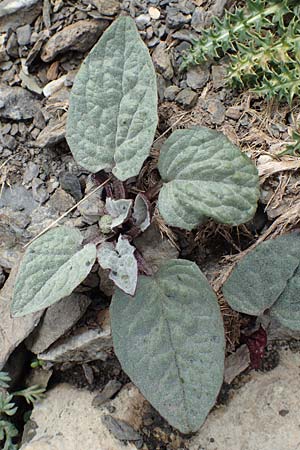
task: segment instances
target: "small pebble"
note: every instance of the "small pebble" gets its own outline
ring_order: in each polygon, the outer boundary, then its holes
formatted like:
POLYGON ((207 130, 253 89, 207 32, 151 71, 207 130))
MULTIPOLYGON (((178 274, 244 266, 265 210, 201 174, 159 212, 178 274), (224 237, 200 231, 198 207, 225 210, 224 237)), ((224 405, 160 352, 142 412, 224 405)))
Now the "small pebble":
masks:
POLYGON ((156 20, 160 18, 160 13, 159 9, 156 8, 151 6, 148 11, 151 18, 152 19, 156 20))

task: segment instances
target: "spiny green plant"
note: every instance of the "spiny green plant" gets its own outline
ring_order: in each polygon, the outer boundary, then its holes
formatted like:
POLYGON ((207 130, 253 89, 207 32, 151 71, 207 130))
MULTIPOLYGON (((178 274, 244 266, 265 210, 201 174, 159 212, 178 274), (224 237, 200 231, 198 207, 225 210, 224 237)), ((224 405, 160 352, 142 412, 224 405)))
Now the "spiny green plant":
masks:
POLYGON ((300 11, 299 2, 294 0, 247 0, 246 5, 231 12, 227 11, 222 19, 214 18, 212 26, 203 30, 200 40, 196 41, 184 58, 182 70, 192 65, 200 64, 208 59, 219 58, 225 55, 229 55, 228 81, 235 86, 239 87, 244 85, 251 87, 253 91, 268 98, 273 97, 291 102, 295 96, 300 96, 300 11))
POLYGON ((157 167, 162 179, 158 200, 147 192, 136 194, 135 179, 150 152, 157 124, 157 91, 155 71, 148 51, 140 38, 134 23, 129 17, 120 17, 106 31, 81 66, 71 92, 67 128, 67 140, 74 157, 81 166, 110 182, 103 189, 103 214, 99 223, 99 242, 84 242, 81 233, 76 229, 63 226, 48 231, 28 247, 23 258, 14 287, 12 314, 17 317, 45 308, 71 293, 87 276, 96 260, 103 269, 108 269, 116 287, 110 309, 114 347, 123 368, 152 404, 170 423, 184 433, 195 431, 200 427, 215 401, 223 379, 224 357, 224 333, 222 320, 216 296, 197 265, 187 260, 170 260, 162 264, 156 272, 146 264, 133 245, 133 238, 147 230, 151 223, 152 213, 156 203, 161 214, 168 225, 190 230, 210 218, 223 223, 235 225, 248 221, 255 213, 259 192, 257 169, 247 157, 220 133, 203 127, 175 131, 162 146, 157 167))
POLYGON ((12 400, 17 396, 23 396, 28 404, 33 403, 41 399, 45 391, 45 389, 37 385, 31 386, 25 389, 10 393, 8 392, 9 384, 11 379, 8 373, 0 370, 0 444, 3 445, 2 450, 17 450, 18 446, 13 442, 19 433, 16 427, 9 419, 11 417, 15 414, 18 408, 12 400))

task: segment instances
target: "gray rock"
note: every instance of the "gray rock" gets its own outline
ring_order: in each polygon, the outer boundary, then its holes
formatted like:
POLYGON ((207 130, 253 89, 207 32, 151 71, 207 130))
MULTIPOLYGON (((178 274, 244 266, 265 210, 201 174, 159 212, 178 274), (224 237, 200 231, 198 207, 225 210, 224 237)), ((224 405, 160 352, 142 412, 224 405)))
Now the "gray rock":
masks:
POLYGON ((207 106, 207 111, 211 114, 211 118, 214 123, 218 125, 222 124, 224 122, 225 118, 225 108, 223 104, 220 100, 216 99, 212 99, 208 101, 207 106))
POLYGON ((168 53, 167 54, 166 45, 162 43, 157 46, 153 52, 152 57, 153 62, 156 69, 158 73, 160 73, 165 79, 169 80, 173 77, 174 73, 170 57, 168 53))
POLYGON ((164 98, 169 101, 173 101, 180 90, 180 88, 179 87, 175 85, 171 85, 166 88, 164 92, 164 98))
POLYGON ((213 86, 215 89, 219 89, 225 86, 227 81, 227 66, 221 65, 213 65, 212 68, 212 76, 213 86))
POLYGON ((6 32, 10 29, 14 30, 18 27, 25 24, 31 24, 36 18, 40 13, 42 9, 42 0, 3 0, 0 4, 0 28, 2 32, 6 32))
POLYGON ((48 124, 41 132, 35 142, 35 145, 42 148, 55 145, 61 142, 65 139, 66 127, 67 114, 65 114, 60 117, 55 119, 51 119, 48 124))
POLYGON ((76 202, 75 201, 73 197, 62 189, 58 188, 51 197, 48 203, 51 208, 61 214, 67 211, 74 206, 76 202))
POLYGON ((98 12, 102 15, 109 16, 113 16, 117 14, 120 8, 120 0, 91 0, 91 3, 97 8, 98 12))
POLYGON ((105 361, 112 350, 112 343, 111 332, 109 323, 106 323, 103 329, 99 329, 79 330, 76 334, 63 338, 57 343, 50 347, 50 349, 38 355, 38 358, 42 360, 54 362, 67 362, 71 361, 76 362, 87 362, 95 360, 100 360, 105 361))
POLYGON ((87 198, 84 202, 79 205, 78 206, 78 210, 86 223, 91 225, 97 223, 100 219, 104 212, 105 205, 103 201, 101 200, 99 196, 99 192, 96 192, 96 193, 87 198))
POLYGON ((51 81, 44 86, 42 91, 44 96, 47 97, 53 96, 52 95, 63 87, 66 79, 67 77, 68 76, 64 75, 59 78, 52 81, 51 81))
MULTIPOLYGON (((27 229, 28 232, 34 237, 48 226, 52 224, 59 216, 59 214, 50 207, 47 205, 45 206, 40 206, 33 210, 31 214, 31 222, 27 229)), ((62 223, 64 222, 59 222, 62 223)))
POLYGON ((4 107, 0 109, 0 117, 2 118, 16 120, 16 121, 29 119, 33 118, 36 112, 40 107, 40 103, 33 94, 26 90, 20 87, 10 87, 3 83, 0 83, 0 97, 4 104, 4 107))
POLYGON ((162 236, 156 224, 152 223, 148 229, 144 233, 138 237, 133 241, 136 248, 142 255, 147 265, 155 272, 157 271, 160 265, 164 262, 169 259, 173 259, 178 258, 179 252, 168 239, 164 236, 162 236))
POLYGON ((118 380, 110 380, 99 394, 96 395, 92 402, 92 405, 97 408, 97 407, 101 406, 110 399, 121 389, 122 385, 118 380))
POLYGON ((0 292, 0 315, 1 319, 0 324, 0 370, 2 369, 8 358, 14 350, 30 333, 38 324, 43 311, 17 318, 12 318, 10 312, 13 290, 18 268, 17 264, 12 270, 9 277, 0 292))
POLYGON ((184 13, 179 12, 177 8, 169 6, 167 6, 166 10, 167 12, 166 23, 169 28, 174 29, 179 28, 186 24, 187 24, 191 21, 191 17, 192 17, 190 14, 186 15, 182 14, 184 13))
POLYGON ((65 190, 68 194, 72 195, 76 201, 77 203, 82 197, 82 193, 81 186, 79 180, 77 176, 69 172, 61 172, 59 175, 59 180, 61 188, 65 190))
MULTIPOLYGON (((67 384, 59 384, 51 389, 44 400, 35 404, 30 419, 26 424, 23 436, 21 450, 136 450, 136 445, 132 443, 127 443, 120 441, 113 436, 102 422, 101 418, 108 413, 105 409, 96 411, 91 403, 94 394, 85 389, 79 389, 67 384)), ((136 387, 131 385, 124 387, 115 399, 109 403, 116 412, 111 414, 118 419, 125 421, 136 430, 142 426, 142 419, 144 412, 148 407, 146 402, 136 387)))
POLYGON ((16 185, 13 187, 4 187, 0 200, 0 208, 5 207, 9 207, 13 206, 14 210, 19 211, 23 211, 28 214, 32 212, 36 207, 37 209, 38 204, 33 198, 32 193, 26 190, 23 186, 16 185))
POLYGON ((135 431, 133 427, 126 422, 122 420, 114 418, 110 415, 103 415, 102 418, 102 422, 114 437, 120 441, 126 441, 124 442, 131 441, 136 442, 137 448, 141 448, 143 441, 141 435, 135 431))
POLYGON ((25 46, 29 44, 30 43, 31 33, 31 26, 28 24, 17 28, 16 31, 18 44, 21 46, 25 46))
POLYGON ((210 76, 209 65, 207 64, 202 64, 204 65, 195 66, 188 70, 187 75, 187 84, 190 88, 195 89, 199 89, 205 86, 208 81, 210 76))
POLYGON ((48 200, 49 196, 49 194, 44 183, 41 179, 37 178, 34 178, 32 181, 32 192, 34 200, 36 200, 39 204, 43 204, 44 203, 48 200))
POLYGON ((236 351, 225 358, 224 377, 224 381, 229 384, 233 381, 235 377, 245 370, 250 366, 250 354, 247 345, 243 344, 245 345, 240 346, 236 351))
POLYGON ((135 18, 135 21, 138 29, 141 30, 143 30, 150 24, 151 18, 149 14, 142 14, 135 18))
POLYGON ((26 166, 25 169, 23 176, 23 184, 25 184, 25 185, 29 183, 33 180, 33 178, 37 177, 39 173, 39 166, 31 161, 29 161, 26 166))
POLYGON ((84 52, 90 49, 96 42, 105 29, 108 27, 109 23, 107 20, 102 20, 98 21, 94 20, 81 20, 66 27, 52 36, 44 46, 41 54, 41 58, 45 63, 53 60, 60 54, 71 51, 75 51, 84 52))
POLYGON ((89 298, 81 294, 73 293, 69 296, 64 298, 57 303, 48 308, 44 316, 37 327, 26 340, 26 347, 35 354, 43 352, 52 344, 72 328, 72 327, 82 316, 91 302, 89 298))
POLYGON ((206 421, 196 436, 191 439, 187 446, 191 450, 230 450, 296 450, 299 446, 299 418, 298 414, 300 400, 299 377, 295 374, 299 374, 300 358, 300 353, 294 353, 284 348, 280 353, 280 364, 274 369, 266 373, 252 371, 250 381, 240 388, 232 392, 229 404, 216 408, 211 412, 206 421))
POLYGON ((180 41, 184 41, 188 42, 192 44, 195 40, 199 39, 199 35, 196 33, 192 31, 184 29, 180 30, 179 30, 172 34, 173 39, 176 39, 180 41))
POLYGON ((186 88, 186 89, 181 90, 178 94, 175 99, 177 103, 181 106, 186 109, 189 109, 193 107, 197 102, 198 96, 199 95, 190 88, 186 88))
POLYGON ((243 111, 238 107, 230 106, 226 111, 226 117, 228 117, 232 119, 237 120, 241 117, 243 111))
POLYGON ((191 21, 191 26, 195 31, 200 32, 202 31, 205 26, 205 20, 206 16, 204 8, 200 7, 196 7, 196 8, 193 13, 191 21))
POLYGON ((7 40, 6 47, 6 51, 9 56, 13 58, 18 58, 19 55, 18 50, 18 45, 16 33, 12 32, 10 35, 9 39, 7 40))

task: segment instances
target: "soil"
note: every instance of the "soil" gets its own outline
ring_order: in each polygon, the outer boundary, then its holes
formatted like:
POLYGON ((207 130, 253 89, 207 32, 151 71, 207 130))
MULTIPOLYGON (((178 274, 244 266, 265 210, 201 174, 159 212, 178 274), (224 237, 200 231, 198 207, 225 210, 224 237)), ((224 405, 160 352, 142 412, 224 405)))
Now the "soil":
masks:
MULTIPOLYGON (((275 154, 283 150, 290 139, 291 130, 299 120, 299 107, 296 103, 292 109, 286 104, 270 103, 248 91, 235 91, 225 84, 224 75, 228 61, 224 57, 221 61, 210 63, 188 83, 189 73, 180 73, 179 68, 183 53, 190 45, 189 32, 195 37, 200 36, 195 19, 195 9, 201 7, 208 24, 211 12, 216 10, 221 17, 227 3, 216 0, 146 1, 99 2, 103 7, 102 12, 94 6, 98 2, 83 0, 72 1, 52 0, 37 3, 36 7, 21 28, 14 25, 0 32, 0 83, 5 86, 10 97, 13 88, 22 87, 34 100, 34 107, 25 118, 15 118, 12 113, 5 115, 0 106, 0 194, 19 185, 24 186, 41 208, 50 208, 52 196, 57 195, 55 203, 59 202, 59 209, 50 214, 50 222, 69 209, 77 201, 73 184, 68 190, 61 179, 68 173, 79 180, 82 196, 90 180, 88 172, 79 167, 73 158, 64 138, 65 115, 68 107, 68 97, 75 74, 88 52, 84 40, 51 56, 50 60, 43 58, 43 49, 52 36, 69 26, 80 32, 84 21, 91 23, 96 20, 105 28, 120 14, 129 14, 136 20, 142 37, 157 64, 159 97, 159 126, 151 155, 146 162, 137 183, 139 188, 150 189, 158 181, 155 164, 162 143, 174 129, 201 125, 222 131, 232 142, 240 147, 261 169, 261 197, 256 215, 250 222, 238 227, 229 227, 209 221, 191 233, 161 225, 161 231, 175 242, 180 251, 180 257, 196 262, 203 271, 218 294, 225 325, 228 353, 240 345, 241 331, 249 326, 249 318, 232 311, 221 296, 220 289, 233 263, 258 241, 297 228, 300 214, 295 208, 299 194, 299 165, 296 157, 288 156, 278 159, 275 154), (65 80, 58 89, 45 96, 42 91, 46 86, 64 76, 65 80), (181 92, 186 89, 193 89, 189 100, 172 97, 172 92, 181 92), (263 171, 265 161, 282 162, 282 171, 275 165, 267 172, 263 171), (149 6, 161 12, 158 19, 151 19, 148 13, 149 6), (284 168, 285 161, 296 162, 292 170, 284 168), (159 45, 163 45, 163 56, 154 54, 159 45), (62 189, 68 195, 64 204, 62 189)), ((129 380, 112 354, 106 362, 96 361, 86 364, 90 369, 81 364, 56 364, 50 385, 64 381, 79 387, 99 391, 112 378, 124 384, 129 380)), ((151 417, 145 418, 145 426, 142 431, 144 442, 152 449, 185 449, 184 438, 153 410, 151 417)), ((26 231, 26 226, 7 230, 3 222, 0 226, 0 287, 4 284, 15 261, 15 254, 9 259, 6 253, 1 253, 8 240, 16 253, 37 233, 26 231)), ((268 347, 262 363, 262 370, 270 370, 279 363, 276 347, 268 347)), ((90 308, 77 326, 93 327, 97 322, 95 310, 90 308)), ((88 225, 82 227, 79 210, 75 209, 65 220, 77 224, 88 234, 88 225)), ((232 386, 224 385, 218 401, 225 403, 232 386)), ((94 279, 85 285, 92 296, 99 281, 94 279)), ((33 229, 39 229, 41 218, 32 219, 33 229)), ((109 298, 104 296, 101 308, 109 305, 109 298)), ((30 100, 26 98, 18 100, 21 107, 30 100)), ((298 346, 298 341, 292 341, 289 346, 298 346)), ((97 280, 97 270, 92 273, 97 280)), ((0 219, 2 205, 0 196, 0 219)))

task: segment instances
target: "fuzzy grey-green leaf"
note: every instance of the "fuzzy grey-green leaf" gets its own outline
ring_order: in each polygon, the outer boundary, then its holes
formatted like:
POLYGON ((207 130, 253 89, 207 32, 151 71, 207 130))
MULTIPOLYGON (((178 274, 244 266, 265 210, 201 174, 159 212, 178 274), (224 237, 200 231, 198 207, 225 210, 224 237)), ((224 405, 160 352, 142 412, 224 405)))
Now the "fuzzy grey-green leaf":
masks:
POLYGON ((96 248, 94 244, 88 244, 82 248, 82 242, 83 238, 78 230, 63 226, 49 231, 42 236, 30 245, 26 251, 22 260, 18 273, 14 289, 11 311, 14 317, 22 316, 40 310, 49 306, 58 301, 62 298, 71 294, 74 289, 83 281, 90 271, 95 261, 96 255, 96 248))
POLYGON ((293 234, 287 234, 274 239, 271 239, 262 243, 239 262, 223 286, 223 293, 226 300, 233 309, 243 313, 256 316, 260 315, 267 309, 271 308, 271 314, 277 317, 282 324, 290 328, 296 329, 300 329, 300 304, 299 300, 300 292, 300 272, 299 268, 300 260, 300 236, 293 234))
POLYGON ((241 224, 251 219, 256 210, 259 193, 259 186, 257 170, 249 158, 245 155, 221 133, 203 127, 175 131, 166 141, 161 150, 158 164, 158 168, 164 183, 159 195, 158 206, 160 213, 169 225, 190 230, 211 217, 218 222, 233 225, 241 224))
POLYGON ((110 311, 111 315, 114 348, 124 370, 150 402, 169 423, 184 433, 194 432, 201 426, 215 401, 223 380, 224 350, 224 333, 222 319, 216 297, 203 274, 193 262, 182 260, 170 260, 162 266, 153 277, 141 276, 138 281, 137 289, 134 299, 118 290, 113 298, 110 311))
POLYGON ((103 169, 112 169, 115 176, 121 180, 125 180, 138 174, 144 161, 148 156, 153 140, 157 124, 157 96, 156 77, 151 58, 147 49, 140 37, 133 20, 128 17, 120 17, 104 33, 83 63, 75 79, 70 98, 70 105, 67 124, 67 140, 74 157, 79 164, 93 173, 103 169))

